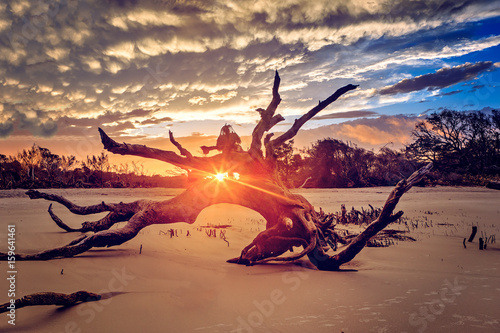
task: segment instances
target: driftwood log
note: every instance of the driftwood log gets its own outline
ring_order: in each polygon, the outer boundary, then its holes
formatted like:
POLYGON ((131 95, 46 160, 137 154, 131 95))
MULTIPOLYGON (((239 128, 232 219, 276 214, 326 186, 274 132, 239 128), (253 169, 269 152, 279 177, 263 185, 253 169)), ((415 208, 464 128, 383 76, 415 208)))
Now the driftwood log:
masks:
MULTIPOLYGON (((242 250, 239 257, 227 261, 234 263, 251 265, 274 261, 292 261, 306 256, 319 270, 338 270, 342 264, 349 262, 360 252, 370 239, 392 222, 398 219, 404 212, 393 213, 401 197, 431 169, 431 165, 427 165, 405 180, 401 180, 390 194, 377 219, 338 253, 329 255, 323 245, 328 244, 335 252, 337 236, 334 230, 334 220, 331 216, 317 213, 314 208, 303 196, 292 193, 279 179, 276 160, 275 149, 294 137, 305 123, 341 96, 357 87, 350 84, 341 88, 295 121, 288 131, 273 139, 270 130, 285 118, 275 112, 281 101, 279 93, 280 77, 276 71, 272 92, 272 100, 266 109, 258 109, 260 120, 253 130, 250 148, 245 152, 238 144, 239 138, 229 129, 222 131, 216 146, 206 148, 220 151, 217 155, 196 157, 179 144, 170 131, 170 140, 180 152, 167 151, 136 144, 119 143, 109 137, 103 130, 99 129, 104 148, 111 153, 157 159, 184 169, 188 172, 192 181, 187 189, 176 197, 163 201, 140 200, 129 203, 102 203, 91 206, 80 207, 60 196, 31 190, 26 193, 32 199, 44 199, 62 204, 73 213, 83 215, 108 212, 105 217, 97 221, 84 223, 78 228, 70 227, 57 217, 49 205, 49 213, 56 224, 67 232, 80 232, 85 233, 67 245, 32 254, 16 254, 16 260, 45 260, 75 256, 96 247, 107 247, 120 245, 136 236, 141 229, 153 224, 166 224, 179 222, 194 223, 201 211, 214 204, 225 203, 237 204, 251 209, 261 214, 266 221, 266 229, 257 235, 255 239, 242 250), (302 247, 302 250, 287 256, 281 256, 294 247, 302 247), (116 222, 127 222, 123 227, 110 229, 116 222)), ((0 254, 0 259, 7 260, 7 254, 0 254)))
POLYGON ((0 305, 0 313, 8 312, 12 309, 19 309, 27 306, 48 305, 71 306, 81 302, 87 302, 101 300, 101 295, 84 291, 79 291, 71 294, 67 294, 51 292, 42 292, 31 294, 4 304, 0 305))
POLYGON ((500 190, 500 182, 498 181, 490 181, 486 184, 486 188, 494 189, 499 190, 500 190))

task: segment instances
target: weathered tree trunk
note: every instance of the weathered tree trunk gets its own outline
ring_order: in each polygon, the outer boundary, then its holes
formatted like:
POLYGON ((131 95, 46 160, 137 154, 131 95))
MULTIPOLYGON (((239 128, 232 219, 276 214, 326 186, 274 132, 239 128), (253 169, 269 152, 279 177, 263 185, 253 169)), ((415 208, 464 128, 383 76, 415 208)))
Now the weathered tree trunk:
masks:
MULTIPOLYGON (((357 86, 351 85, 343 87, 294 122, 290 129, 275 139, 271 139, 273 133, 263 135, 284 118, 275 112, 281 100, 278 90, 280 79, 276 72, 272 93, 272 101, 266 109, 258 109, 261 117, 252 134, 252 142, 249 151, 233 149, 236 145, 224 145, 220 154, 209 157, 196 157, 180 145, 169 132, 170 140, 181 154, 134 144, 119 143, 108 137, 105 132, 99 129, 104 148, 115 154, 131 155, 160 160, 197 174, 197 179, 182 193, 174 198, 160 202, 141 200, 130 203, 107 204, 103 203, 82 208, 59 196, 33 191, 27 192, 31 199, 44 199, 60 203, 76 214, 86 215, 101 212, 110 212, 100 221, 84 222, 80 228, 69 227, 54 214, 49 205, 49 213, 57 225, 69 232, 93 232, 93 234, 83 236, 64 246, 34 254, 16 254, 17 260, 45 260, 62 257, 72 257, 95 247, 106 247, 119 245, 136 236, 139 231, 149 225, 182 222, 193 223, 203 209, 218 203, 232 203, 249 208, 261 214, 267 223, 266 228, 247 246, 242 250, 240 257, 229 260, 229 262, 250 265, 273 261, 292 261, 308 255, 312 263, 322 270, 337 270, 343 264, 352 260, 373 236, 401 216, 402 212, 392 214, 400 198, 431 169, 430 165, 419 170, 407 180, 402 180, 391 193, 379 217, 359 235, 342 251, 332 256, 325 254, 322 244, 328 244, 336 249, 336 236, 332 224, 334 219, 322 217, 304 197, 290 192, 281 182, 278 176, 275 149, 294 137, 304 124, 322 110, 341 96, 357 86), (240 174, 239 179, 228 177, 221 181, 214 176, 221 173, 240 174), (280 256, 295 246, 304 249, 290 256, 280 256), (126 226, 110 230, 112 224, 127 221, 126 226)), ((6 260, 6 254, 0 254, 0 259, 6 260)))

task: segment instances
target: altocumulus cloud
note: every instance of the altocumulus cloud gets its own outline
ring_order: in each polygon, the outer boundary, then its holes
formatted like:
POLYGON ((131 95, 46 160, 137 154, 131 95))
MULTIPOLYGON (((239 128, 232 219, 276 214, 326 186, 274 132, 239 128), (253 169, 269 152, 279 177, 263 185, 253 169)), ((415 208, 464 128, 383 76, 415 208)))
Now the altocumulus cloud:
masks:
POLYGON ((3 122, 0 122, 0 138, 5 138, 10 136, 14 129, 14 123, 11 121, 7 121, 3 122))
POLYGON ((58 131, 58 127, 57 122, 52 119, 46 115, 44 111, 37 110, 35 113, 35 117, 29 117, 25 114, 17 112, 16 113, 13 118, 18 128, 21 132, 28 131, 24 134, 31 134, 37 137, 51 137, 55 135, 58 131))
MULTIPOLYGON (((0 136, 98 136, 95 127, 106 126, 112 136, 141 134, 146 137, 162 131, 173 122, 173 131, 177 130, 182 121, 196 127, 187 133, 201 129, 197 121, 227 121, 236 124, 253 124, 257 116, 254 109, 268 105, 274 69, 279 70, 283 80, 281 88, 283 103, 279 111, 285 116, 295 116, 305 112, 303 100, 324 98, 339 87, 348 83, 360 84, 365 90, 342 99, 335 105, 340 112, 318 117, 315 126, 321 126, 321 121, 340 118, 376 117, 371 111, 350 111, 364 109, 376 109, 378 101, 374 92, 401 79, 393 75, 405 70, 399 67, 410 63, 413 68, 435 70, 433 59, 448 59, 499 45, 500 37, 489 33, 476 37, 455 32, 471 29, 478 22, 496 17, 500 10, 500 1, 482 0, 398 0, 394 1, 378 0, 297 0, 293 1, 169 0, 65 0, 55 1, 3 0, 0 4, 0 104, 6 107, 0 111, 0 136)), ((447 86, 491 69, 491 63, 484 62, 447 68, 381 89, 384 94, 447 86)), ((205 134, 214 134, 204 125, 205 134)))
POLYGON ((399 149, 403 147, 411 141, 411 133, 417 122, 424 118, 412 115, 396 115, 390 116, 382 115, 382 116, 370 118, 363 118, 347 121, 342 123, 319 127, 314 129, 304 130, 299 132, 295 139, 295 143, 297 147, 304 147, 308 146, 319 138, 336 138, 341 140, 354 142, 366 148, 373 149, 378 149, 387 144, 391 144, 392 148, 399 149))
POLYGON ((483 62, 478 62, 473 64, 467 63, 453 67, 444 67, 433 73, 421 75, 410 79, 404 79, 393 85, 382 88, 379 92, 382 95, 391 95, 399 93, 407 93, 424 89, 429 89, 444 88, 460 82, 467 81, 475 77, 481 73, 496 68, 492 61, 485 61, 483 62))
POLYGON ((357 118, 366 117, 370 117, 378 115, 376 112, 367 110, 361 110, 357 111, 350 111, 340 112, 329 114, 314 117, 313 120, 318 120, 337 119, 357 118))

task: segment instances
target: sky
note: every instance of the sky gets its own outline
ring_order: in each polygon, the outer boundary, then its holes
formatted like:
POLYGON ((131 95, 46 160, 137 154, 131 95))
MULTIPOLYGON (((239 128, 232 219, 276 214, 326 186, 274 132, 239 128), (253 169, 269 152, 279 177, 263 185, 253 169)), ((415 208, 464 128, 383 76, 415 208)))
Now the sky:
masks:
MULTIPOLYGON (((341 139, 375 151, 383 146, 398 149, 411 142, 411 130, 425 115, 445 108, 462 111, 498 109, 500 105, 500 0, 403 0, 395 1, 329 0, 259 1, 233 0, 69 0, 53 1, 3 0, 0 5, 0 154, 12 155, 36 143, 58 154, 75 156, 80 159, 102 152, 97 130, 100 126, 116 141, 141 144, 168 150, 175 150, 168 140, 168 130, 172 131, 179 142, 194 153, 201 155, 200 145, 213 145, 222 126, 228 122, 242 138, 244 148, 249 148, 249 136, 259 117, 256 108, 265 108, 270 103, 274 71, 278 71, 281 78, 280 92, 282 101, 277 111, 286 118, 272 129, 277 133, 287 130, 295 120, 346 83, 360 85, 357 89, 346 94, 307 123, 295 139, 295 146, 300 149, 326 137, 341 139)), ((134 158, 114 157, 110 160, 120 164, 127 159, 144 163, 154 173, 163 173, 169 166, 134 158)))

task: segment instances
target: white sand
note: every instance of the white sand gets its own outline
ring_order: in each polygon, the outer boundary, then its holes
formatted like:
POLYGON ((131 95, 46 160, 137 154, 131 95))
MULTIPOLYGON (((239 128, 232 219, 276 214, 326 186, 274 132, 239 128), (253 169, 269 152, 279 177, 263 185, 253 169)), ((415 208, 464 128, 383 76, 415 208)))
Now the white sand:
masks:
MULTIPOLYGON (((500 332, 500 240, 483 251, 478 250, 478 239, 482 232, 500 237, 500 191, 477 188, 415 188, 403 197, 399 207, 414 222, 419 221, 419 227, 410 232, 417 242, 400 242, 388 248, 366 248, 340 272, 321 272, 310 268, 306 258, 302 262, 306 267, 290 264, 261 265, 248 267, 225 263, 226 259, 238 256, 240 252, 265 225, 259 214, 237 206, 219 205, 205 210, 194 225, 180 224, 151 226, 145 229, 134 239, 118 247, 91 251, 75 258, 54 260, 46 262, 17 262, 16 291, 18 297, 38 291, 72 292, 80 290, 111 294, 101 301, 64 308, 53 306, 40 306, 20 309, 16 312, 16 327, 9 325, 7 316, 3 313, 0 320, 0 332, 264 332, 500 332), (230 246, 218 237, 210 238, 199 227, 208 223, 234 225, 226 231, 230 246), (462 239, 469 236, 472 224, 480 226, 474 242, 463 248, 462 239), (170 238, 158 232, 177 228, 179 237, 170 238)), ((16 224, 17 252, 32 252, 64 244, 77 236, 60 231, 46 211, 49 203, 43 200, 30 200, 19 191, 0 192, 0 246, 5 252, 8 224, 16 224)), ((339 190, 300 190, 312 203, 328 212, 339 210, 341 202, 357 208, 382 205, 391 189, 386 188, 339 190)), ((180 191, 163 189, 122 189, 118 190, 49 190, 54 193, 63 194, 80 205, 133 200, 143 198, 161 200, 180 191)), ((54 210, 64 221, 74 226, 93 217, 74 216, 59 204, 54 204, 54 210)), ((0 285, 0 303, 9 301, 7 280, 3 279, 0 285)), ((0 262, 0 270, 7 276, 7 262, 0 262)), ((403 229, 402 224, 390 227, 403 229)))

